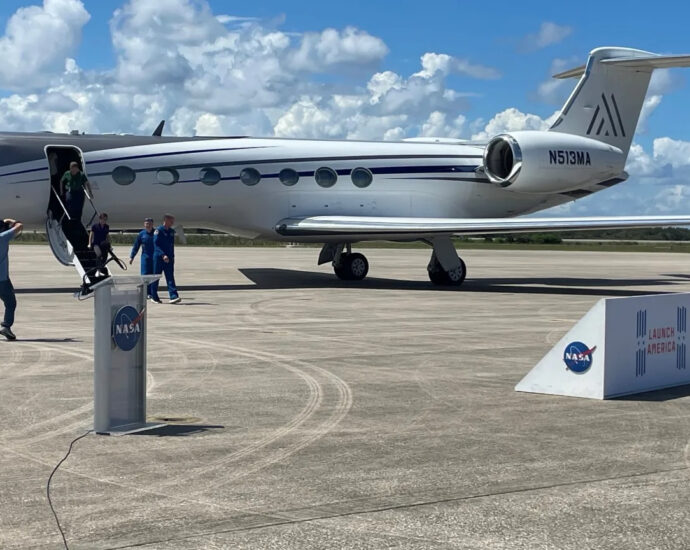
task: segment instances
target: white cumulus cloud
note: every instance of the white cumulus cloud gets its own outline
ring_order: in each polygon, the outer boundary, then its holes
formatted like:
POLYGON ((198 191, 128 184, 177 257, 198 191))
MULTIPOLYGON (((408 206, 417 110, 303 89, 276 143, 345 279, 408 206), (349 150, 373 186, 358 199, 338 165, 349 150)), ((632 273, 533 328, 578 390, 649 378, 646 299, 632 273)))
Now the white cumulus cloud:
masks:
POLYGON ((4 34, 0 39, 0 87, 11 90, 16 89, 38 88, 45 85, 56 75, 62 71, 67 57, 75 52, 81 41, 81 30, 91 17, 80 0, 44 0, 43 6, 30 6, 21 8, 14 13, 7 23, 4 34))
POLYGON ((502 133, 526 130, 547 130, 558 115, 558 110, 550 117, 546 119, 534 114, 524 113, 515 108, 508 108, 494 116, 483 128, 472 135, 472 139, 479 141, 487 140, 496 135, 502 133))
POLYGON ((550 45, 561 42, 573 32, 572 27, 557 24, 552 22, 543 22, 537 32, 530 34, 523 38, 521 45, 522 49, 528 51, 532 51, 544 48, 550 45))
POLYGON ((573 28, 565 25, 559 25, 550 21, 546 21, 542 23, 537 32, 529 34, 522 39, 521 48, 526 51, 530 51, 539 50, 548 46, 561 42, 573 33, 573 28))

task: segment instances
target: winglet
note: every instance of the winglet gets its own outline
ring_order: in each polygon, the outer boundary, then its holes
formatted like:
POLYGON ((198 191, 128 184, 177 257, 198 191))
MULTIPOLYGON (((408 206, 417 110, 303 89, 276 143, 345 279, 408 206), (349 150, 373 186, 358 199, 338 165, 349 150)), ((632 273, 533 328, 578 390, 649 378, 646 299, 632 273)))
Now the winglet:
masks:
POLYGON ((153 136, 157 137, 161 137, 165 124, 165 120, 162 120, 154 131, 152 135, 153 136))

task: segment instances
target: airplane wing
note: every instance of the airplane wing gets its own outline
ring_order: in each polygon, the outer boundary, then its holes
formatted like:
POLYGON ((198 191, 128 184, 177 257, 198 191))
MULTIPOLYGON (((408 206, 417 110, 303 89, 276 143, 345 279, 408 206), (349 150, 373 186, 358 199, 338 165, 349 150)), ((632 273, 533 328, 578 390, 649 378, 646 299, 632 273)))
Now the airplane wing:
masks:
POLYGON ((533 217, 501 218, 414 218, 392 217, 325 216, 286 218, 276 224, 275 229, 278 234, 289 237, 327 237, 330 241, 333 237, 352 238, 358 240, 390 238, 392 240, 422 238, 437 235, 470 235, 475 234, 549 232, 600 229, 611 229, 690 225, 690 215, 686 216, 646 216, 612 217, 545 218, 533 217))

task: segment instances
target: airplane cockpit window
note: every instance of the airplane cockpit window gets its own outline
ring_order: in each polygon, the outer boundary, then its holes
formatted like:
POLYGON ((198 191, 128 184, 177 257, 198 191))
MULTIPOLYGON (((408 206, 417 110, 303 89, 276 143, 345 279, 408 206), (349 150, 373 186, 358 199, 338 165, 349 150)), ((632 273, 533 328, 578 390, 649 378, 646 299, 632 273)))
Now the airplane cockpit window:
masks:
POLYGON ((334 185, 337 181, 337 173, 333 169, 326 167, 321 167, 315 171, 315 178, 318 185, 322 187, 330 187, 334 185))
POLYGON ((299 174, 295 170, 288 168, 282 170, 279 174, 279 178, 282 183, 287 186, 291 186, 296 184, 299 180, 299 174))
POLYGON ((373 176, 370 170, 362 167, 359 167, 352 170, 351 174, 351 178, 354 185, 360 188, 364 188, 369 186, 373 180, 373 176))
POLYGON ((199 176, 201 182, 206 185, 216 185, 221 179, 221 174, 217 169, 208 167, 201 169, 199 176))
POLYGON ((261 178, 261 174, 256 169, 252 168, 244 168, 240 173, 240 180, 246 185, 252 186, 258 184, 261 178))
POLYGON ((157 171, 156 178, 158 182, 163 185, 172 185, 178 182, 180 178, 178 170, 173 169, 162 169, 157 171))
POLYGON ((133 183, 136 178, 136 174, 132 168, 125 166, 119 166, 114 169, 112 173, 112 177, 115 182, 120 185, 129 185, 133 183))

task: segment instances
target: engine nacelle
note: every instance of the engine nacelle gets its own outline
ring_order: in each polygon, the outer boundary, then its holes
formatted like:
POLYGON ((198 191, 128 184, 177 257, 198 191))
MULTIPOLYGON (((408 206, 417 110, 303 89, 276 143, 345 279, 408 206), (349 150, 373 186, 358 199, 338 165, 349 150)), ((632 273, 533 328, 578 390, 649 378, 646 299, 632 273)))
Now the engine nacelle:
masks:
POLYGON ((491 139, 484 152, 484 171, 490 181, 512 191, 526 193, 555 193, 569 191, 617 177, 624 171, 625 157, 620 149, 596 140, 574 135, 555 132, 535 131, 519 131, 509 134, 501 134, 491 139))

